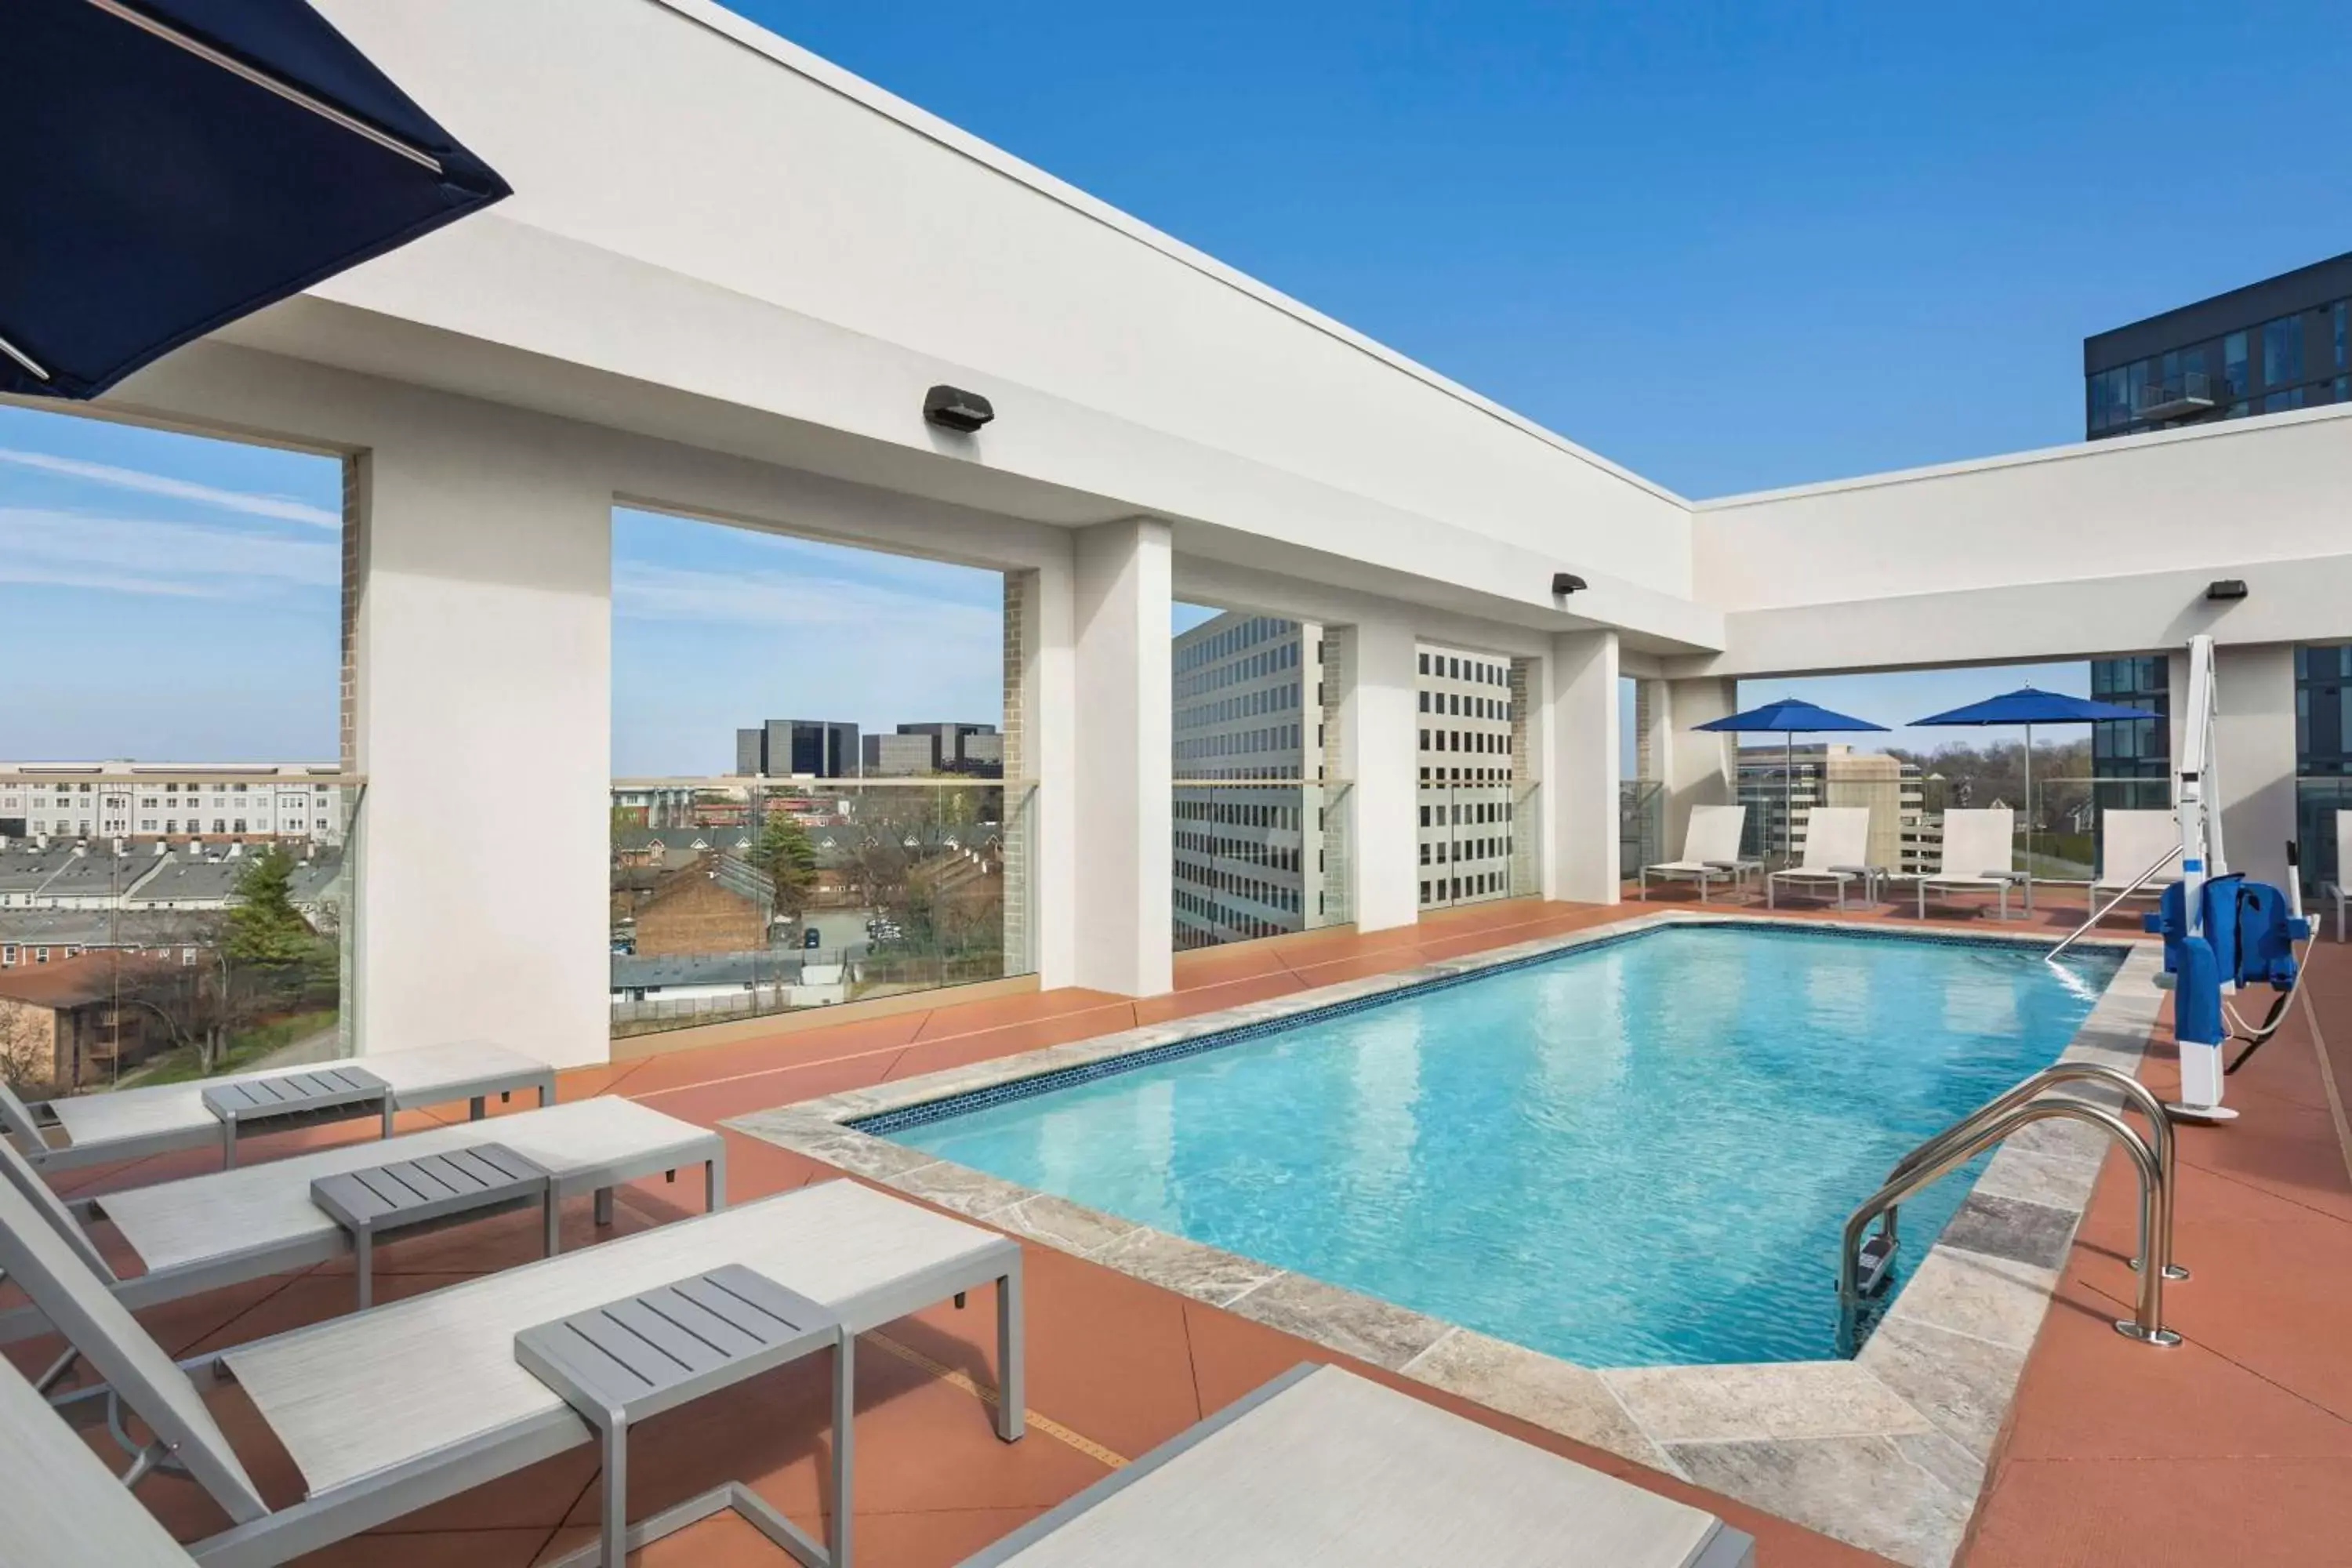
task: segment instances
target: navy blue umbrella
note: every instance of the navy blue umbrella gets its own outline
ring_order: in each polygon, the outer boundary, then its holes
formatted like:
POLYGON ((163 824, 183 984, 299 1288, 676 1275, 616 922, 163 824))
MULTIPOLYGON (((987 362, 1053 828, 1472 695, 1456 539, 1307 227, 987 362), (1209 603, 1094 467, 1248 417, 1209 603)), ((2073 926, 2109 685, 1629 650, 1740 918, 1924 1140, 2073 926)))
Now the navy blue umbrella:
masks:
POLYGON ((88 399, 168 350, 510 194, 505 181, 457 142, 303 0, 8 0, 4 28, 16 90, 0 120, 0 192, 5 192, 6 237, 0 244, 0 392, 88 399))
POLYGON ((2024 732, 2023 782, 2026 854, 2030 869, 2032 848, 2033 819, 2031 785, 2032 725, 2039 723, 2091 722, 2148 718, 2144 710, 2026 687, 1914 721, 1916 727, 1955 727, 2021 725, 2024 732))
POLYGON ((1886 727, 1792 698, 1786 698, 1694 727, 1698 731, 1724 732, 1763 731, 1784 733, 1787 750, 1784 769, 1784 826, 1792 813, 1793 787, 1793 735, 1798 732, 1865 731, 1886 732, 1886 727))

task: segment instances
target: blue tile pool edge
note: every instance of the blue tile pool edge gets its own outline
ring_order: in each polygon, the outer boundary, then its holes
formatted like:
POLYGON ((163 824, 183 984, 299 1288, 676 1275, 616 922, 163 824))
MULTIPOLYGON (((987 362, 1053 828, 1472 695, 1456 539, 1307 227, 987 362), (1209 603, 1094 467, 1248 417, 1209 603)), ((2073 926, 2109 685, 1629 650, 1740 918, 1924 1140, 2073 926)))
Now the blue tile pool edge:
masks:
MULTIPOLYGON (((1667 930, 1717 929, 1800 939, 1827 934, 1871 941, 2037 951, 2054 947, 2057 941, 1958 931, 1906 931, 1848 927, 1845 923, 1660 914, 1633 917, 1627 929, 1571 934, 1558 946, 1328 1003, 1306 1005, 1297 1011, 1236 1025, 1207 1025, 1201 1033, 1072 1066, 1056 1068, 884 1110, 843 1118, 839 1125, 878 1138, 1011 1102, 1051 1093, 1418 997, 1506 973, 1545 964, 1646 938, 1667 930)), ((2129 938, 2086 939, 2079 945, 2125 954, 2145 945, 2129 938)))

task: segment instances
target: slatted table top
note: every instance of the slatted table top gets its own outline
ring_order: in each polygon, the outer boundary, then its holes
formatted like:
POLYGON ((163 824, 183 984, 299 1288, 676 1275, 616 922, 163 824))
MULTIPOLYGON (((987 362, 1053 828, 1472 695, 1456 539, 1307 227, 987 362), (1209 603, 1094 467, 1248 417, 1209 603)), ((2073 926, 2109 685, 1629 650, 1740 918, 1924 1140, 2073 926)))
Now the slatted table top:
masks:
POLYGON ((335 1067, 279 1076, 231 1081, 205 1088, 201 1103, 220 1121, 247 1121, 327 1110, 365 1102, 383 1100, 390 1093, 389 1086, 378 1076, 356 1067, 335 1067))
POLYGON ((631 1424, 816 1351, 842 1346, 846 1333, 836 1313, 740 1264, 730 1264, 519 1331, 514 1341, 516 1361, 585 1415, 631 1424))
POLYGON ((350 1230, 380 1233, 520 1199, 544 1197, 551 1177, 545 1169, 503 1144, 488 1142, 319 1177, 310 1184, 311 1202, 350 1230))

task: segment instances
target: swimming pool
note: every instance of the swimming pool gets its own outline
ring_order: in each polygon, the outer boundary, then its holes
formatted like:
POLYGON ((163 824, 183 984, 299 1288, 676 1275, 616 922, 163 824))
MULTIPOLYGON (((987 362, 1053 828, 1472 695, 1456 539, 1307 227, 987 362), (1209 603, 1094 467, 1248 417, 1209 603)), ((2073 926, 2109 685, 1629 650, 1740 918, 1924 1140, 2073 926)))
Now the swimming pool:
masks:
MULTIPOLYGON (((1058 1089, 961 1111, 956 1100, 895 1115, 866 1129, 955 1163, 1591 1366, 1822 1359, 1835 1354, 1834 1258, 1843 1219, 1909 1146, 2060 1054, 2120 962, 2113 952, 2078 951, 2052 966, 2030 945, 1679 924, 1664 927, 1058 1089)), ((1972 1170, 1905 1206, 1903 1263, 1914 1266, 1965 1195, 1972 1170)))

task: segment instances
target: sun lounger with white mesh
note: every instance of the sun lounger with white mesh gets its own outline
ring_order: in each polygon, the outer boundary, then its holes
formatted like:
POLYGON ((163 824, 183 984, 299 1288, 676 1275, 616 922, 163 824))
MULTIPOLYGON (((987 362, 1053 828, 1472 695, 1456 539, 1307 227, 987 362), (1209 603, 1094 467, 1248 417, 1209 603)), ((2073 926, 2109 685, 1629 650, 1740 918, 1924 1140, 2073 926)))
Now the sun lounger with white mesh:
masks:
POLYGON ((2178 860, 2181 842, 2179 818, 2169 810, 2102 810, 2099 820, 2099 867, 2088 888, 2092 907, 2123 893, 2144 877, 2137 891, 2149 897, 2160 897, 2164 889, 2181 879, 2178 860))
POLYGON ((1834 887, 1838 907, 1844 908, 1847 885, 1861 881, 1866 897, 1874 891, 1879 871, 1868 863, 1870 809, 1866 806, 1816 806, 1808 811, 1803 856, 1799 865, 1771 871, 1767 878, 1768 909, 1775 905, 1776 889, 1784 882, 1801 888, 1834 887))
POLYGON ((1457 1563, 1486 1568, 1753 1568, 1753 1540, 1703 1511, 1617 1479, 1335 1367, 1307 1364, 1292 1370, 967 1560, 961 1568, 1301 1568, 1311 1563, 1368 1568, 1422 1568, 1457 1563))
POLYGON ((2319 897, 2333 900, 2336 914, 2336 941, 2340 943, 2346 940, 2347 884, 2352 884, 2352 858, 2347 858, 2347 852, 2352 852, 2352 811, 2337 810, 2333 815, 2337 871, 2334 879, 2322 882, 2317 889, 2319 897))
MULTIPOLYGON (((983 1285, 998 1288, 998 1434, 1009 1442, 1024 1431, 1020 1247, 1007 1237, 845 1181, 834 1180, 177 1364, 9 1184, 0 1184, 0 1268, 30 1294, 110 1393, 54 1395, 53 1405, 94 1422, 116 1398, 154 1438, 130 1473, 134 1483, 160 1462, 184 1469, 228 1516, 229 1528, 186 1548, 196 1563, 225 1568, 281 1563, 591 1442, 591 1427, 514 1358, 517 1333, 704 1270, 740 1264, 832 1310, 859 1332, 983 1285), (236 1380, 303 1480, 305 1497, 283 1510, 268 1507, 200 1394, 222 1376, 236 1380)), ((51 1531, 75 1528, 18 1496, 49 1484, 90 1512, 81 1538, 129 1543, 108 1564, 175 1561, 90 1484, 81 1443, 51 1423, 28 1443, 12 1437, 12 1463, 0 1472, 0 1547, 14 1547, 18 1528, 51 1531)))
MULTIPOLYGON (((593 1193, 599 1223, 610 1223, 610 1193, 615 1184, 698 1164, 706 1167, 705 1203, 714 1211, 724 1203, 724 1142, 721 1135, 624 1099, 606 1097, 316 1151, 309 1154, 72 1201, 58 1197, 16 1151, 0 1142, 0 1174, 30 1203, 119 1299, 134 1310, 345 1256, 352 1249, 347 1231, 310 1199, 311 1183, 319 1177, 496 1142, 550 1173, 557 1199, 593 1193), (85 1219, 110 1221, 142 1267, 139 1274, 118 1278, 82 1227, 85 1219)), ((23 1306, 0 1314, 0 1343, 11 1342, 45 1327, 37 1311, 23 1306)))
MULTIPOLYGON (((315 1064, 174 1083, 98 1092, 27 1104, 0 1083, 0 1129, 46 1170, 54 1171, 219 1143, 223 1124, 203 1103, 205 1089, 319 1071, 315 1064)), ((547 1064, 508 1048, 482 1042, 463 1042, 366 1055, 331 1065, 364 1069, 387 1084, 394 1111, 467 1100, 478 1119, 488 1096, 535 1089, 543 1107, 554 1100, 554 1070, 547 1064)), ((373 1114, 373 1104, 351 1112, 373 1114)))
POLYGON ((1925 920, 1929 891, 1998 891, 2000 919, 2007 920, 2008 889, 2024 879, 2013 868, 2013 811, 2007 807, 1950 809, 1944 813, 1938 869, 1917 879, 1918 917, 1925 920))
POLYGON ((1739 852, 1746 811, 1742 805, 1695 805, 1691 810, 1681 859, 1642 867, 1638 878, 1639 895, 1645 900, 1648 879, 1654 875, 1671 879, 1686 879, 1698 882, 1701 901, 1706 900, 1711 880, 1726 880, 1737 885, 1748 872, 1760 868, 1760 862, 1739 852))

